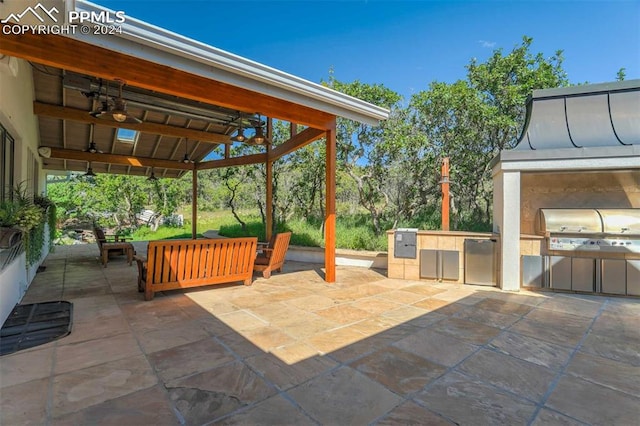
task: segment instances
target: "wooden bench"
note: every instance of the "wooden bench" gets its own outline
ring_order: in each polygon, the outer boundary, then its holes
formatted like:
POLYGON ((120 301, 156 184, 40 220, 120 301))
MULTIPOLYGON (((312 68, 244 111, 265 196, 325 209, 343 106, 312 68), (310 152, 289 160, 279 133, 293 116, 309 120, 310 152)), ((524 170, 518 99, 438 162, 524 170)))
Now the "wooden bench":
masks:
POLYGON ((108 262, 109 256, 112 252, 118 252, 127 255, 127 260, 130 266, 131 265, 135 251, 132 244, 126 242, 125 238, 114 235, 106 235, 102 229, 95 227, 93 229, 93 233, 100 252, 100 259, 102 264, 106 268, 108 262))
POLYGON ((279 233, 274 236, 266 247, 258 249, 263 251, 257 255, 254 266, 254 271, 262 271, 264 278, 270 278, 272 272, 277 271, 281 272, 285 259, 286 252, 287 252, 292 232, 286 232, 284 233, 279 233))
POLYGON ((146 260, 135 256, 139 268, 138 283, 138 290, 145 293, 145 300, 151 300, 155 292, 209 285, 243 281, 245 285, 251 285, 252 281, 253 268, 256 255, 257 237, 248 238, 203 239, 195 240, 165 240, 149 242, 146 260))

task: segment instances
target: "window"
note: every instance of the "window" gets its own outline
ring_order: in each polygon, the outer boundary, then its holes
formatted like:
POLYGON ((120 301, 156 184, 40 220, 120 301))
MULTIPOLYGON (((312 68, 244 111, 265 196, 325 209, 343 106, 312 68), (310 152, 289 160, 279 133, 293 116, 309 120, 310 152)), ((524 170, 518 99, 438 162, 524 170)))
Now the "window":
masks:
POLYGON ((39 166, 38 162, 37 157, 31 150, 28 150, 27 167, 27 174, 28 178, 26 184, 27 188, 26 189, 28 195, 33 196, 38 195, 39 175, 39 166))
POLYGON ((0 123, 0 202, 13 199, 15 151, 15 140, 0 123))
POLYGON ((139 133, 139 132, 135 130, 126 129, 122 128, 118 128, 117 133, 117 140, 120 142, 133 144, 137 141, 139 133))

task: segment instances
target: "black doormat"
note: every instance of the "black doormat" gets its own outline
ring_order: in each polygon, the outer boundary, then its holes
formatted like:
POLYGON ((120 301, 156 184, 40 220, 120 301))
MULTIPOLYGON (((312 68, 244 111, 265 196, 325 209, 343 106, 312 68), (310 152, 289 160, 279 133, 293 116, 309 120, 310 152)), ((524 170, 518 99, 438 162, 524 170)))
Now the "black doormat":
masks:
POLYGON ((30 348, 47 343, 67 335, 71 332, 73 312, 73 303, 65 301, 48 302, 20 305, 16 305, 0 330, 0 356, 10 354, 17 351, 30 348))

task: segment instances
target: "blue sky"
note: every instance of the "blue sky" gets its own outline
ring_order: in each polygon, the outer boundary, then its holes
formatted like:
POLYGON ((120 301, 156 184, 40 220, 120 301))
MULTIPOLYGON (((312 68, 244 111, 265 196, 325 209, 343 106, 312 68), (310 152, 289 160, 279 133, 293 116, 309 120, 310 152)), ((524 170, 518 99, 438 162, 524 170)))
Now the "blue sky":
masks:
POLYGON ((381 83, 408 98, 411 94, 427 89, 431 81, 453 82, 466 76, 465 66, 474 57, 483 62, 499 47, 507 52, 520 43, 524 34, 533 38, 532 52, 550 57, 559 49, 564 50, 564 67, 571 83, 615 81, 617 70, 625 67, 627 79, 640 78, 640 1, 484 1, 476 2, 454 1, 241 1, 180 1, 174 0, 126 1, 92 0, 114 10, 123 10, 128 15, 314 82, 326 80, 332 68, 337 79, 347 82, 358 80, 368 83, 381 83))

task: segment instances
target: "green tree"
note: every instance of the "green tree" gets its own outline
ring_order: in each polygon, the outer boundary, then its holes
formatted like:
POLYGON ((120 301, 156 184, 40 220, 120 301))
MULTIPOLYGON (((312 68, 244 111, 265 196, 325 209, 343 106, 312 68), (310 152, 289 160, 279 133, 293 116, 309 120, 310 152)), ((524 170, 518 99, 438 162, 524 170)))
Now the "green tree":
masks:
MULTIPOLYGON (((356 183, 359 204, 367 210, 371 218, 373 229, 376 235, 380 235, 383 231, 383 224, 390 202, 390 195, 386 187, 386 178, 387 165, 392 162, 398 152, 395 148, 397 140, 384 137, 386 123, 381 123, 378 127, 356 122, 348 119, 339 118, 337 122, 337 153, 339 165, 356 183)), ((402 99, 400 95, 380 84, 371 85, 357 81, 350 83, 340 82, 331 74, 328 81, 323 84, 338 91, 377 105, 391 109, 397 107, 402 99)))
POLYGON ((156 181, 148 181, 145 177, 120 175, 100 174, 94 178, 89 180, 81 176, 76 177, 67 182, 62 182, 48 185, 48 195, 58 206, 57 211, 60 218, 74 217, 83 220, 96 221, 106 225, 114 225, 118 227, 128 227, 136 225, 136 216, 143 208, 148 207, 164 216, 168 216, 175 213, 177 207, 185 202, 185 179, 160 179, 156 181))
POLYGON ((623 68, 620 68, 616 74, 616 80, 619 81, 624 81, 626 77, 626 68, 622 67, 623 68))
POLYGON ((457 210, 454 215, 454 227, 469 227, 482 222, 488 229, 491 215, 492 191, 489 161, 502 150, 514 147, 524 123, 526 100, 534 89, 568 86, 568 80, 562 66, 562 50, 547 59, 540 53, 530 53, 532 38, 524 36, 521 44, 505 55, 501 49, 495 50, 490 58, 482 64, 473 58, 467 68, 467 79, 457 81, 451 84, 435 82, 430 85, 428 90, 413 95, 410 104, 415 114, 417 124, 427 136, 431 148, 437 157, 451 157, 452 192, 457 210))

